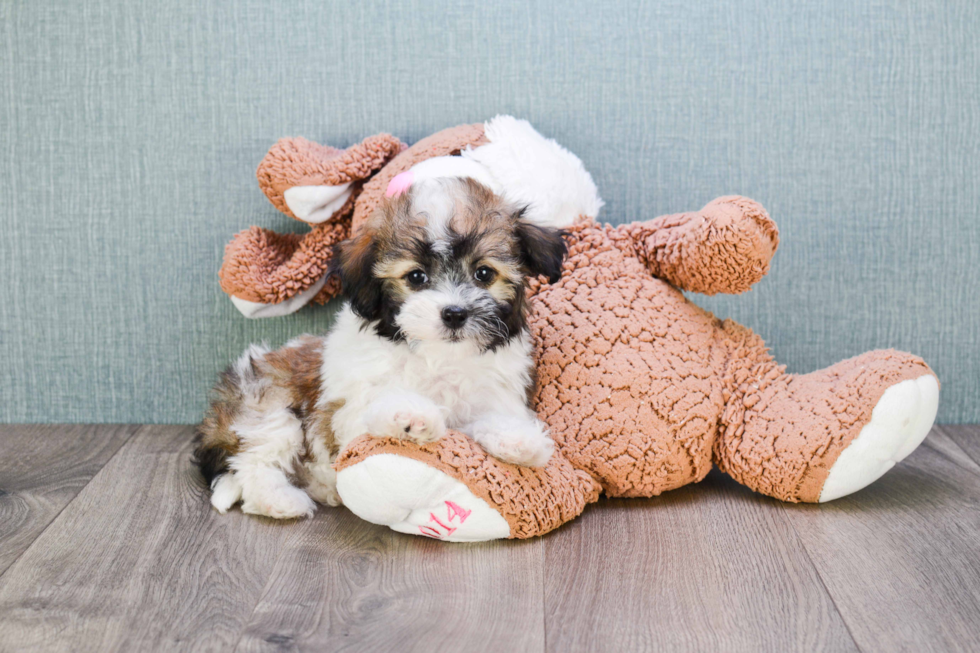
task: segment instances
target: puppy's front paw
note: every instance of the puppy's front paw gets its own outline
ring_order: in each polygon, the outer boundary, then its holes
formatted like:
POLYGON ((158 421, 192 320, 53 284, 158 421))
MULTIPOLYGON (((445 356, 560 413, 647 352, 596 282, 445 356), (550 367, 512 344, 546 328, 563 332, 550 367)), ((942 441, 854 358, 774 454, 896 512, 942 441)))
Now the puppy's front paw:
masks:
POLYGON ((509 433, 507 434, 497 434, 494 440, 494 444, 488 448, 489 453, 501 460, 526 467, 544 467, 552 456, 554 449, 554 442, 549 437, 531 438, 526 438, 518 434, 509 433))
POLYGON ((503 461, 523 466, 534 467, 544 467, 550 459, 554 451, 554 443, 548 435, 542 423, 505 415, 494 415, 484 417, 476 421, 467 428, 467 433, 483 446, 491 455, 503 461))
POLYGON ((445 433, 446 428, 444 416, 438 406, 424 397, 409 395, 398 395, 379 400, 372 405, 371 414, 368 419, 370 433, 377 437, 385 437, 406 438, 421 443, 431 442, 440 439, 445 433))

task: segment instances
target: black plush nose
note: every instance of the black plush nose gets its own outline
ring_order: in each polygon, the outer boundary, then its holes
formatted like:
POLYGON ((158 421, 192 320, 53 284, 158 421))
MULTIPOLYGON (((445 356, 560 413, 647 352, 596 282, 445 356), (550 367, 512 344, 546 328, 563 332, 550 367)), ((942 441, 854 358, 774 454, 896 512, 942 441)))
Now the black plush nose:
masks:
POLYGON ((458 329, 462 327, 468 315, 467 309, 459 306, 448 306, 442 309, 441 315, 443 322, 451 329, 458 329))

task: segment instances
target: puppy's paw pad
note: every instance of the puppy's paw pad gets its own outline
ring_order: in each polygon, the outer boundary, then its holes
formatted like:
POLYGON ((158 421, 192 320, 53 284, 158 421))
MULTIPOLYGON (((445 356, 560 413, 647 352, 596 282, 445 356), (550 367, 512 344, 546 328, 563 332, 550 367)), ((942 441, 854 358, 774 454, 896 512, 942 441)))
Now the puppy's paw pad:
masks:
POLYGON ((267 516, 276 519, 290 519, 302 517, 311 517, 315 511, 315 504, 307 493, 293 486, 284 486, 250 495, 243 504, 242 509, 245 513, 267 516))
POLYGON ((397 413, 392 417, 401 436, 422 443, 437 440, 444 434, 445 428, 443 418, 436 412, 429 414, 405 411, 397 413))

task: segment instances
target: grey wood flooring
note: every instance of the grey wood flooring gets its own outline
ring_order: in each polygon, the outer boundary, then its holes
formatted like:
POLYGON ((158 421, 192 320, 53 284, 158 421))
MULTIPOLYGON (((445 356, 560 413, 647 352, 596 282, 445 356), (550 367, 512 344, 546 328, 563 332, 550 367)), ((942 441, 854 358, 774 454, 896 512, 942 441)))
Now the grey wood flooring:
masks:
POLYGON ((921 448, 872 487, 825 506, 788 505, 751 493, 716 471, 701 483, 649 500, 603 500, 554 533, 534 540, 458 545, 399 534, 361 521, 345 510, 322 508, 312 520, 282 523, 232 512, 222 517, 208 507, 206 490, 189 462, 192 428, 168 426, 0 426, 0 651, 295 650, 336 651, 980 651, 980 426, 936 427, 921 448))

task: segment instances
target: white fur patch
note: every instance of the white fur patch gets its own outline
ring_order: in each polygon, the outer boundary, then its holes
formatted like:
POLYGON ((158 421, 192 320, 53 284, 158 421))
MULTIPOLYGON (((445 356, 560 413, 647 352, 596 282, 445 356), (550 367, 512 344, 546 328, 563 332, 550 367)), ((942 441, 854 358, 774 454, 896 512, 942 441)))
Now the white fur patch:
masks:
POLYGON ((484 501, 476 496, 463 484, 444 473, 416 460, 392 454, 377 454, 340 471, 337 476, 337 489, 345 505, 359 517, 373 523, 387 526, 396 531, 455 542, 470 542, 506 538, 511 534, 507 521, 484 501))
POLYGON ((596 218, 603 204, 593 180, 580 159, 553 140, 544 138, 527 121, 508 116, 498 116, 485 124, 485 135, 491 143, 463 151, 462 156, 482 164, 502 189, 502 196, 511 203, 530 206, 526 218, 537 225, 561 228, 574 224, 581 216, 596 218))
MULTIPOLYGON (((418 395, 410 404, 420 406, 438 406, 444 417, 445 427, 464 430, 482 417, 480 433, 473 434, 479 443, 479 434, 493 432, 487 425, 494 414, 510 416, 503 430, 513 426, 513 419, 530 422, 518 432, 540 438, 544 430, 525 403, 526 389, 530 383, 531 345, 527 332, 515 337, 494 351, 484 351, 471 341, 452 343, 439 340, 419 340, 410 345, 381 338, 345 305, 338 314, 337 322, 325 341, 322 377, 324 392, 319 400, 322 406, 337 402, 343 405, 334 412, 332 426, 338 444, 342 450, 350 441, 379 427, 375 422, 375 415, 405 412, 406 395, 418 395)), ((416 410, 415 415, 432 420, 431 409, 416 410)))
POLYGON ((486 451, 498 459, 515 464, 533 467, 544 467, 554 452, 554 443, 549 436, 544 424, 534 418, 529 409, 524 415, 499 414, 489 414, 481 416, 463 428, 465 432, 482 445, 486 451))
POLYGON ((919 446, 931 429, 938 409, 939 386, 934 376, 925 375, 915 379, 909 379, 889 387, 873 409, 872 418, 836 460, 823 486, 819 501, 823 503, 854 493, 875 481, 919 446))
POLYGON ((448 225, 455 212, 455 199, 436 178, 413 183, 412 209, 426 216, 426 230, 436 250, 443 249, 448 246, 448 225))

